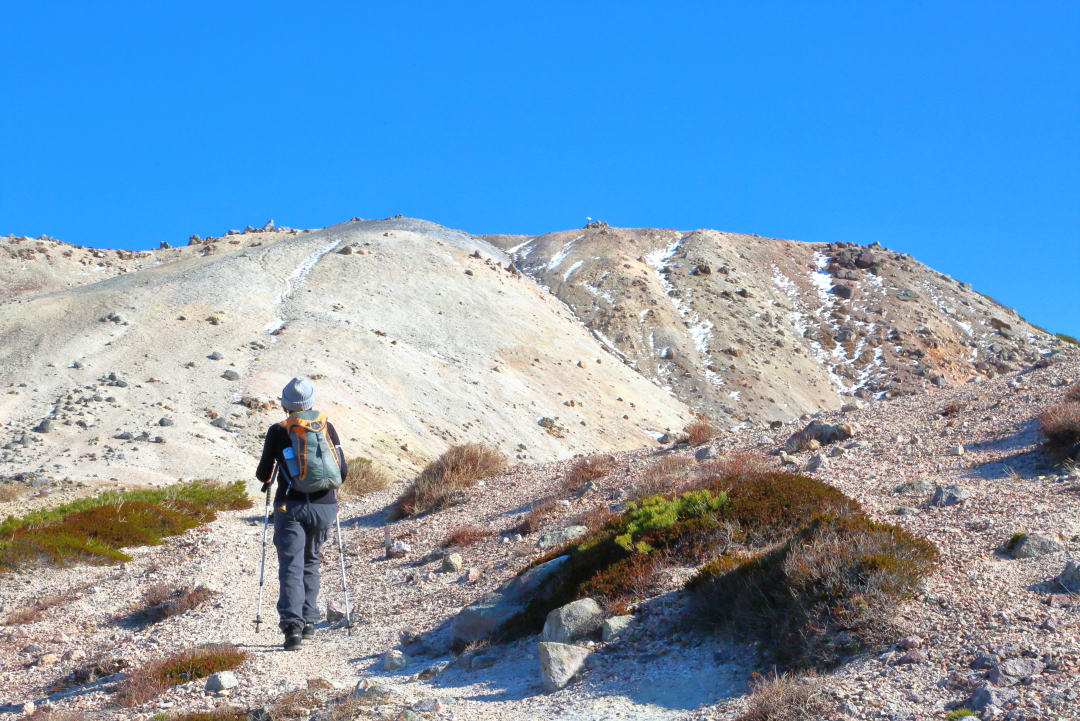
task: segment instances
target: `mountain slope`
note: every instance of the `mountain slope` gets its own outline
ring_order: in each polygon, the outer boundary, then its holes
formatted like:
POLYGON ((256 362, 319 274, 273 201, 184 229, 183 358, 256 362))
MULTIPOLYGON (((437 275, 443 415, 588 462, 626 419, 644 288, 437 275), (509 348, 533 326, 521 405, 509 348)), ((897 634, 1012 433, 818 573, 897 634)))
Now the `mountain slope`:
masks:
POLYGON ((297 374, 314 378, 320 406, 340 428, 348 454, 374 457, 400 477, 411 473, 454 443, 482 440, 522 460, 565 458, 575 452, 639 447, 690 419, 685 406, 606 353, 560 302, 517 273, 506 270, 507 258, 483 241, 420 220, 348 222, 315 232, 245 235, 237 246, 222 242, 153 252, 140 270, 44 294, 23 293, 0 307, 0 380, 11 392, 0 396, 0 416, 10 447, 2 451, 2 473, 28 472, 88 481, 161 482, 183 476, 250 477, 263 429, 282 415, 274 404, 285 381, 297 374), (165 443, 113 439, 123 433, 163 438, 165 443), (46 417, 55 421, 52 433, 26 433, 46 417))
POLYGON ((585 229, 536 236, 483 236, 513 255, 518 267, 565 302, 602 342, 645 375, 700 411, 741 420, 788 420, 803 413, 838 408, 847 396, 886 398, 960 383, 1035 362, 1042 353, 1062 343, 966 285, 934 271, 905 255, 874 246, 806 243, 705 230, 617 229, 595 222, 585 229))

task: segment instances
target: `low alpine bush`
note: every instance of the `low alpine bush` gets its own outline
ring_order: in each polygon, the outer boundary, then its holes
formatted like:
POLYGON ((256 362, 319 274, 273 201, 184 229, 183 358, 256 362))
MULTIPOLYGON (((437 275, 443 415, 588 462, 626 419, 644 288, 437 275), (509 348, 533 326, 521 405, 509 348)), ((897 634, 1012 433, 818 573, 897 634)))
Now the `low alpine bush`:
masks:
POLYGON ((234 669, 240 666, 247 657, 247 652, 228 645, 214 644, 185 649, 172 655, 151 662, 134 670, 117 686, 116 699, 124 707, 138 706, 154 698, 173 686, 204 678, 221 671, 234 669))
POLYGON ((120 548, 160 544, 165 537, 179 534, 214 519, 217 510, 239 510, 252 507, 244 483, 240 481, 228 485, 204 479, 171 485, 165 488, 118 493, 110 492, 29 514, 21 518, 9 517, 0 526, 0 569, 14 570, 33 565, 69 565, 80 562, 92 564, 114 564, 131 560, 120 548))
POLYGON ((701 415, 697 415, 693 421, 685 427, 684 431, 688 437, 688 443, 691 445, 699 445, 717 436, 720 432, 720 428, 710 420, 707 416, 701 415))
POLYGON ((483 444, 475 443, 451 447, 437 459, 428 465, 391 507, 390 514, 394 520, 427 512, 433 512, 459 503, 465 489, 473 486, 479 481, 495 475, 503 470, 506 464, 506 457, 496 449, 483 444))
POLYGON ((736 637, 764 641, 780 662, 800 667, 835 665, 847 657, 882 644, 896 635, 897 604, 912 597, 939 560, 935 546, 895 525, 878 523, 857 512, 849 515, 822 515, 772 551, 725 566, 718 562, 704 566, 687 584, 697 598, 699 619, 736 637))

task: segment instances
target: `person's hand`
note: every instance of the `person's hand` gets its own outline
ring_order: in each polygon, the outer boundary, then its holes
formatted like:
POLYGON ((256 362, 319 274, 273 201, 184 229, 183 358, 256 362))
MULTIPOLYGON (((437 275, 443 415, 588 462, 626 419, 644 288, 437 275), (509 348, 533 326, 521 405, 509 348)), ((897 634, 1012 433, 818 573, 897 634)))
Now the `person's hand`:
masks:
POLYGON ((266 493, 268 492, 271 486, 271 483, 264 483, 261 488, 261 493, 265 494, 266 493))

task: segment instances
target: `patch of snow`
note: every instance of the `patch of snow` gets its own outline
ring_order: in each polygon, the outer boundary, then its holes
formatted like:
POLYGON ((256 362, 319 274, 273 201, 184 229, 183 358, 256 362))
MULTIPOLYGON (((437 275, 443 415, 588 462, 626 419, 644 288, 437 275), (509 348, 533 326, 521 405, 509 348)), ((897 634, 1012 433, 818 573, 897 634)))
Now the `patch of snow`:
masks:
POLYGON ((579 260, 572 264, 566 272, 563 277, 563 281, 567 282, 572 274, 579 268, 582 266, 583 262, 579 260))
POLYGON ((584 235, 579 235, 578 237, 566 243, 560 251, 555 254, 545 266, 546 270, 553 270, 559 267, 559 266, 569 253, 571 249, 584 235))

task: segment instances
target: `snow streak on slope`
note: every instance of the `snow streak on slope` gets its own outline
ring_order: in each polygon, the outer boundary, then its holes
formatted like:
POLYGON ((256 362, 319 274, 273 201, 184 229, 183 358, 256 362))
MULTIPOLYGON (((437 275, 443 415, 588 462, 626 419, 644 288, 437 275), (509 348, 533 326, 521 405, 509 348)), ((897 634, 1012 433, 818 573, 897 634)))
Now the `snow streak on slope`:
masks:
MULTIPOLYGON (((330 243, 309 255, 286 277, 282 279, 285 285, 285 289, 279 296, 273 305, 278 306, 282 305, 296 288, 301 286, 310 272, 321 258, 334 249, 341 241, 341 237, 331 239, 330 243)), ((265 332, 272 334, 284 326, 284 320, 276 316, 264 329, 265 332)))

